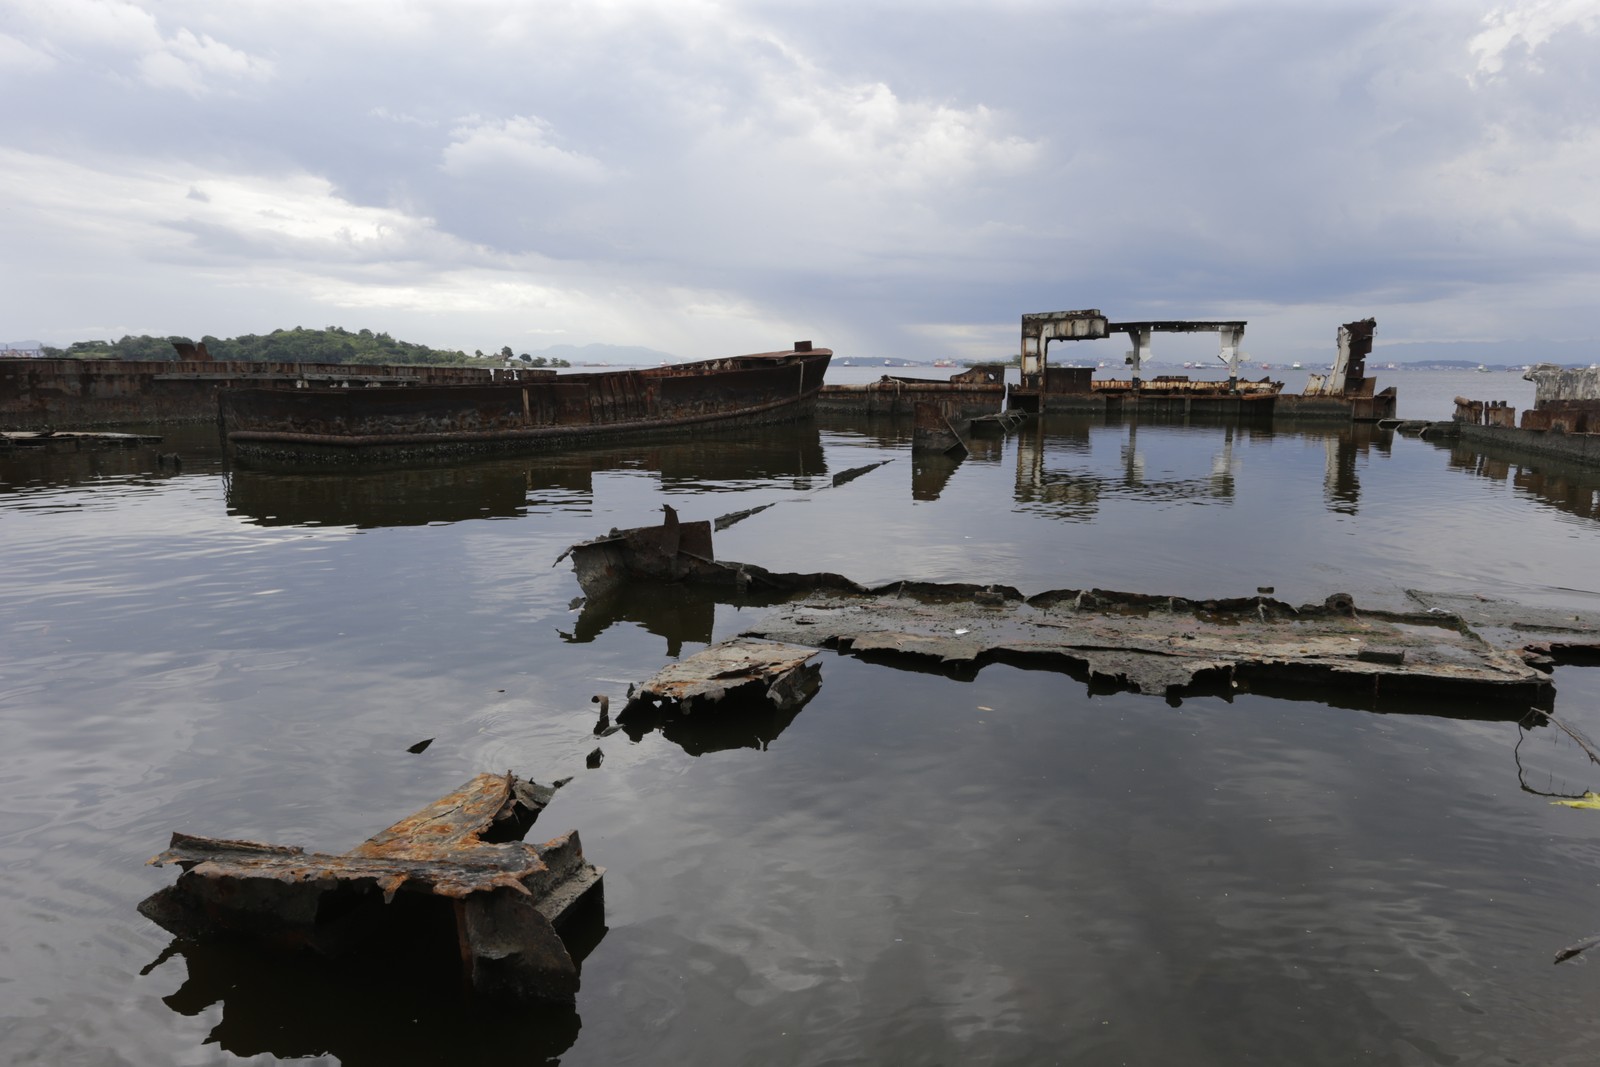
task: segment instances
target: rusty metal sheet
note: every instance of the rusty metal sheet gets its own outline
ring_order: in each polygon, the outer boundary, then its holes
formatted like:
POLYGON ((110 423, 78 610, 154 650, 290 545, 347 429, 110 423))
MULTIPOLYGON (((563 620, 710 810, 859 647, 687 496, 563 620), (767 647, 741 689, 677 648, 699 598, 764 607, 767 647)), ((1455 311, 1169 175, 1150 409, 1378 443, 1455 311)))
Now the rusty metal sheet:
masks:
MULTIPOLYGON (((267 877, 280 881, 372 881, 379 885, 388 899, 403 885, 448 897, 463 897, 473 892, 503 888, 528 894, 525 882, 548 869, 538 846, 516 841, 486 842, 482 839, 504 821, 513 818, 520 799, 525 806, 532 796, 518 787, 528 786, 511 775, 480 774, 451 794, 437 800, 344 854, 309 852, 299 847, 200 837, 175 832, 168 849, 149 860, 151 865, 177 864, 201 878, 267 877)), ((549 792, 535 802, 542 808, 549 792)))
MULTIPOLYGON (((556 933, 580 904, 599 903, 603 870, 586 862, 576 830, 537 845, 520 841, 554 790, 507 775, 482 774, 343 854, 312 852, 299 847, 173 834, 169 848, 148 861, 154 865, 176 864, 184 869, 176 884, 149 896, 138 908, 146 917, 181 937, 240 936, 337 955, 349 947, 352 929, 369 931, 408 913, 386 908, 399 892, 442 898, 455 906, 423 915, 446 915, 456 927, 469 977, 480 993, 571 999, 577 988, 577 971, 556 933), (363 910, 370 918, 352 925, 347 916, 363 910)), ((380 936, 413 936, 415 931, 385 931, 380 936)))
POLYGON ((919 452, 956 453, 965 454, 971 452, 965 439, 970 429, 970 420, 962 419, 953 403, 946 401, 917 401, 914 406, 913 441, 912 446, 913 456, 919 452))
POLYGON ((810 349, 635 370, 580 373, 468 385, 415 385, 400 389, 225 389, 218 392, 218 410, 225 437, 237 460, 299 464, 364 462, 363 456, 419 458, 468 452, 529 450, 634 435, 650 431, 782 420, 810 411, 832 355, 829 349, 810 349))
POLYGON ((666 667, 636 688, 633 700, 669 701, 686 710, 718 702, 750 686, 776 704, 783 700, 783 683, 806 665, 818 653, 814 648, 746 638, 738 638, 711 647, 666 667))
POLYGON ((1010 662, 1080 671, 1096 682, 1171 697, 1225 678, 1230 683, 1289 683, 1307 688, 1340 685, 1387 691, 1444 691, 1525 706, 1549 695, 1550 679, 1514 651, 1492 646, 1452 614, 1357 611, 1347 598, 1330 597, 1328 604, 1295 607, 1265 596, 1205 602, 1096 590, 1056 590, 1025 599, 1010 591, 969 598, 917 595, 891 589, 862 595, 831 591, 784 605, 746 632, 747 636, 826 647, 861 655, 930 660, 944 668, 1010 662))

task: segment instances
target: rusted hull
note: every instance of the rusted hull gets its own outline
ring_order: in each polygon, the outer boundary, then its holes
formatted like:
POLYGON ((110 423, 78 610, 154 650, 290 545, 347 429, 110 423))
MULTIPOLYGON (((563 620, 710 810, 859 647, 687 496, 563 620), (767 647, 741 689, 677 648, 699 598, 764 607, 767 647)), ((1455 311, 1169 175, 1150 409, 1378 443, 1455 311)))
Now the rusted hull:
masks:
POLYGON ((522 452, 660 434, 675 434, 791 420, 810 414, 832 355, 828 349, 798 348, 790 351, 647 369, 571 375, 493 385, 353 389, 233 390, 219 395, 219 415, 226 444, 235 460, 245 465, 294 466, 364 464, 497 452, 522 452))
POLYGON ((293 363, 186 359, 159 361, 0 358, 0 426, 8 429, 90 427, 135 423, 197 423, 215 419, 218 393, 237 388, 297 388, 343 384, 353 387, 406 384, 427 385, 485 384, 503 377, 525 378, 540 373, 534 370, 496 371, 470 367, 293 363))
POLYGON ((1230 393, 1210 383, 1183 383, 1191 385, 1212 385, 1210 389, 1160 389, 1147 382, 1139 389, 1097 388, 1087 393, 1052 393, 1039 390, 1013 389, 1008 400, 1011 410, 1035 413, 1104 413, 1110 415, 1136 413, 1156 413, 1166 415, 1271 420, 1278 394, 1271 392, 1230 393))
POLYGON ((1308 395, 1281 393, 1277 383, 1240 383, 1240 393, 1227 392, 1225 383, 1193 382, 1144 382, 1136 392, 1128 382, 1097 381, 1088 392, 1054 392, 1014 388, 1008 398, 1011 409, 1028 412, 1129 414, 1133 413, 1246 420, 1335 421, 1371 422, 1394 417, 1398 394, 1392 387, 1372 395, 1308 395))
POLYGON ((1535 407, 1522 412, 1519 423, 1515 409, 1502 400, 1486 401, 1455 397, 1455 410, 1451 424, 1433 423, 1423 436, 1457 436, 1476 445, 1491 445, 1575 461, 1587 466, 1600 465, 1600 369, 1570 370, 1542 363, 1522 376, 1536 384, 1535 407))
POLYGON ((911 415, 919 402, 931 402, 953 407, 963 418, 1000 411, 1004 405, 1007 387, 1004 380, 1004 367, 999 365, 976 366, 952 376, 948 381, 888 375, 873 383, 825 386, 819 395, 817 409, 825 413, 884 415, 911 415))
POLYGON ((949 401, 939 402, 920 401, 915 405, 913 432, 913 456, 919 453, 964 454, 970 451, 965 439, 970 435, 971 420, 962 418, 955 405, 949 401))
POLYGON ((1375 393, 1370 390, 1371 379, 1364 379, 1370 387, 1362 392, 1329 395, 1311 393, 1297 394, 1282 394, 1277 398, 1274 414, 1279 419, 1308 421, 1325 420, 1374 422, 1395 417, 1397 406, 1397 391, 1393 386, 1375 393))

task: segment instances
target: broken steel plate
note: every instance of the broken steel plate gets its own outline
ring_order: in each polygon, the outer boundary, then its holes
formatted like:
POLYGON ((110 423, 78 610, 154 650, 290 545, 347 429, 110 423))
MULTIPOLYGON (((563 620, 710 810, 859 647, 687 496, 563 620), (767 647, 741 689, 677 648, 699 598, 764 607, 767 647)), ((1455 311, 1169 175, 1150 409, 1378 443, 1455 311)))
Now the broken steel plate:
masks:
POLYGON ((149 861, 152 865, 177 864, 184 869, 177 882, 142 901, 139 912, 177 936, 199 939, 230 935, 339 957, 375 940, 437 941, 428 927, 448 925, 459 943, 467 979, 476 992, 503 998, 571 1001, 579 976, 559 932, 576 919, 579 903, 601 907, 601 870, 586 861, 575 830, 538 845, 520 841, 554 790, 507 775, 483 774, 344 854, 309 852, 299 847, 173 834, 169 848, 149 861), (438 906, 398 906, 397 894, 435 900, 438 906))
MULTIPOLYGON (((1410 694, 1436 704, 1497 705, 1517 716, 1552 697, 1551 664, 1600 657, 1600 625, 1594 619, 1526 608, 1485 598, 1407 592, 1427 610, 1412 612, 1360 610, 1349 596, 1335 593, 1323 603, 1296 607, 1267 596, 1196 601, 1181 598, 1099 590, 1052 590, 1029 597, 1008 586, 898 582, 870 589, 838 574, 781 572, 711 557, 709 529, 692 553, 684 549, 675 514, 663 526, 622 532, 572 549, 604 554, 594 560, 576 559, 578 575, 617 581, 664 580, 704 586, 746 603, 748 595, 803 597, 779 607, 742 635, 945 670, 972 670, 990 662, 1009 662, 1085 676, 1091 685, 1176 696, 1243 688, 1320 697, 1331 688, 1360 693, 1365 704, 1380 695, 1410 694)), ((728 688, 694 657, 657 676, 665 700, 682 669, 717 690, 728 688)))
POLYGON ((686 713, 733 698, 763 698, 779 709, 796 708, 808 701, 820 684, 820 667, 807 666, 816 649, 770 641, 738 638, 706 649, 661 670, 634 690, 628 707, 619 717, 619 721, 643 705, 670 705, 686 713))
POLYGON ((1010 589, 976 597, 937 595, 926 588, 917 592, 822 592, 775 609, 745 635, 833 649, 873 658, 929 661, 943 668, 973 668, 992 661, 1055 667, 1086 674, 1092 683, 1169 696, 1247 683, 1333 686, 1388 693, 1410 691, 1526 706, 1548 696, 1551 680, 1514 653, 1491 646, 1452 615, 1355 610, 1348 598, 1330 597, 1328 604, 1297 607, 1264 596, 1206 603, 1096 590, 1058 590, 1024 599, 1010 589))

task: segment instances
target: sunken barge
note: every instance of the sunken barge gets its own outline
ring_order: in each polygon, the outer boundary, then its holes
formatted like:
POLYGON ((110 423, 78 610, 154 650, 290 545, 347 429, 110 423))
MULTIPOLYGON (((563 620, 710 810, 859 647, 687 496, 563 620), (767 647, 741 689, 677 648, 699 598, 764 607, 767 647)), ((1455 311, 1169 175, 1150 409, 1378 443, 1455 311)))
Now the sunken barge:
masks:
MULTIPOLYGON (((1600 465, 1600 368, 1570 369, 1551 364, 1538 364, 1525 371, 1523 378, 1535 383, 1535 407, 1523 411, 1519 422, 1516 409, 1503 401, 1485 401, 1455 397, 1455 411, 1449 424, 1434 424, 1446 436, 1458 437, 1472 444, 1494 446, 1574 461, 1589 466, 1600 465)), ((1423 431, 1425 436, 1435 435, 1433 427, 1423 431)))
POLYGON ((1340 326, 1336 362, 1330 375, 1312 375, 1302 394, 1282 393, 1282 382, 1246 380, 1239 375, 1244 357, 1240 346, 1247 323, 1242 320, 1211 321, 1183 320, 1111 321, 1097 309, 1024 314, 1021 321, 1021 384, 1009 391, 1008 408, 1024 412, 1147 413, 1269 421, 1274 419, 1372 421, 1393 417, 1398 399, 1393 387, 1375 392, 1375 379, 1365 375, 1365 360, 1371 350, 1375 321, 1369 318, 1340 326), (1156 334, 1216 332, 1220 341, 1219 360, 1229 371, 1224 381, 1192 381, 1185 376, 1143 376, 1156 334), (1101 340, 1125 334, 1132 345, 1125 358, 1130 373, 1126 379, 1093 380, 1093 367, 1049 367, 1047 350, 1051 341, 1101 340))
POLYGON ((203 343, 175 343, 177 360, 128 360, 49 358, 0 358, 0 426, 8 430, 59 430, 156 423, 206 423, 215 419, 218 393, 229 389, 446 385, 486 384, 536 372, 472 367, 213 360, 203 343))
POLYGON ((791 350, 640 369, 556 375, 553 371, 535 378, 481 385, 226 390, 218 393, 218 418, 225 445, 233 460, 244 466, 291 467, 341 466, 398 462, 489 453, 518 453, 661 434, 681 434, 795 420, 811 414, 833 353, 800 340, 791 350))
POLYGON ((983 363, 953 375, 946 381, 888 374, 873 383, 825 385, 818 397, 817 410, 824 414, 855 414, 901 416, 913 415, 918 405, 924 403, 951 405, 962 418, 999 412, 1004 408, 1007 390, 1004 365, 983 363))

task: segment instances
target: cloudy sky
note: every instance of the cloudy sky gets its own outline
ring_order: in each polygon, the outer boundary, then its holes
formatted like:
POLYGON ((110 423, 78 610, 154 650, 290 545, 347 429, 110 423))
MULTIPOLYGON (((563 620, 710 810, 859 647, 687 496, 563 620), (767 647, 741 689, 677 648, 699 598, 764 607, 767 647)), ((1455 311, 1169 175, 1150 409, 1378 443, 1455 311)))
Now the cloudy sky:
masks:
POLYGON ((1021 312, 1098 307, 1114 318, 1248 318, 1245 349, 1259 358, 1331 349, 1337 323, 1372 314, 1391 359, 1428 351, 1414 342, 1503 341, 1506 357, 1535 356, 1540 342, 1599 350, 1600 179, 1600 0, 1488 3, 842 3, 760 4, 427 0, 0 0, 0 284, 0 340, 69 341, 144 333, 229 336, 297 325, 367 327, 440 347, 531 350, 558 343, 642 344, 687 357, 773 349, 805 337, 847 356, 996 356, 1015 352, 1021 312))

